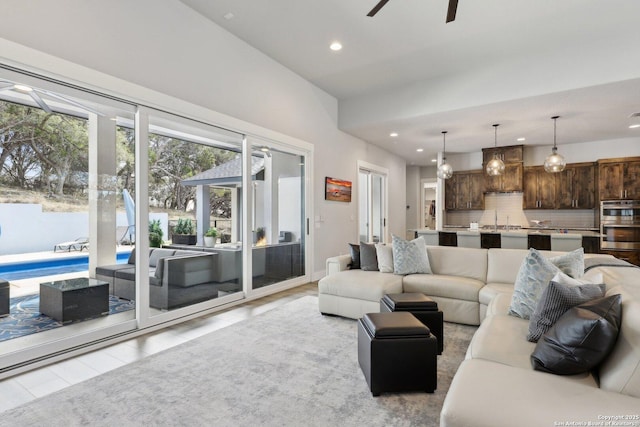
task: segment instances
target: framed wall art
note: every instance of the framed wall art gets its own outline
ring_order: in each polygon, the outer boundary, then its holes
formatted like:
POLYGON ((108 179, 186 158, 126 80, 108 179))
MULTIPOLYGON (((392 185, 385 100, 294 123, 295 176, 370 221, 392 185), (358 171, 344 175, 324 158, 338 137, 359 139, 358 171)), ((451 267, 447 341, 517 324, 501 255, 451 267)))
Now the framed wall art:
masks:
POLYGON ((344 180, 330 177, 325 177, 325 200, 344 202, 351 202, 352 185, 351 181, 344 180))

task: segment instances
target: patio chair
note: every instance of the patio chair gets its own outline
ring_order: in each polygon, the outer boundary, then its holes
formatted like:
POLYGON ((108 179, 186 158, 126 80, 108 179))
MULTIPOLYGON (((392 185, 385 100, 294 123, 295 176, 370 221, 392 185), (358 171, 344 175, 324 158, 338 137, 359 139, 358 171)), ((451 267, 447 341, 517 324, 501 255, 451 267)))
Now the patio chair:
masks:
POLYGON ((86 237, 82 237, 73 241, 69 241, 60 243, 54 246, 54 252, 61 251, 65 251, 69 252, 73 250, 76 251, 81 251, 85 249, 88 249, 89 245, 89 239, 86 237))

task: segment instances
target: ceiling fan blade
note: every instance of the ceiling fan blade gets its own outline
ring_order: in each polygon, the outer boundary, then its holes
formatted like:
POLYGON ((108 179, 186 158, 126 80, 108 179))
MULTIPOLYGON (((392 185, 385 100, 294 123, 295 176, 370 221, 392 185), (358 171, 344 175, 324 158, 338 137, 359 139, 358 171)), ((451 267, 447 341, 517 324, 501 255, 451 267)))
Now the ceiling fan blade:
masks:
POLYGON ((48 113, 52 113, 52 111, 50 108, 44 101, 36 92, 30 90, 29 94, 36 103, 42 109, 48 113))
POLYGON ((455 20, 458 2, 458 0, 449 0, 449 4, 447 14, 446 23, 448 23, 455 20))
POLYGON ((51 92, 44 90, 38 90, 42 93, 48 96, 59 100, 84 110, 95 114, 100 116, 104 116, 106 115, 96 110, 67 97, 51 92))
POLYGON ((367 14, 367 16, 372 17, 390 0, 380 0, 376 6, 367 14))

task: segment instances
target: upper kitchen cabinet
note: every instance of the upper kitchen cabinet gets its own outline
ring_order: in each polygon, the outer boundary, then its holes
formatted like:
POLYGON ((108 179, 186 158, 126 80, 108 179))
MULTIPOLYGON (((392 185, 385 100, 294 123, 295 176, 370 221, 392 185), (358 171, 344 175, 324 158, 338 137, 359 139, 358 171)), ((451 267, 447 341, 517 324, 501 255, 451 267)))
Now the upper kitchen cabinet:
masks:
POLYGON ((640 157, 627 157, 629 158, 603 159, 598 161, 599 199, 604 200, 629 199, 640 199, 640 157))
POLYGON ((502 175, 492 176, 485 175, 484 179, 485 185, 485 192, 519 192, 523 191, 523 165, 521 161, 520 163, 505 163, 505 171, 502 175))
POLYGON ((483 163, 484 165, 493 158, 495 152, 498 156, 505 164, 510 163, 517 163, 523 161, 523 145, 512 145, 514 146, 509 146, 486 148, 482 148, 483 156, 483 163))
POLYGON ((590 162, 588 163, 582 163, 568 164, 563 172, 557 173, 556 190, 556 207, 559 209, 592 209, 596 207, 595 188, 595 164, 590 162))
POLYGON ((491 160, 495 153, 505 164, 505 170, 504 174, 497 176, 484 176, 485 192, 518 192, 523 191, 523 145, 510 146, 489 148, 483 148, 483 170, 486 166, 487 162, 491 160))
POLYGON ((556 206, 557 190, 557 179, 556 174, 546 172, 542 166, 524 167, 523 180, 523 209, 554 209, 556 206))
POLYGON ((484 209, 484 175, 482 170, 475 170, 473 171, 455 172, 451 178, 445 181, 445 209, 452 210, 480 210, 484 209))

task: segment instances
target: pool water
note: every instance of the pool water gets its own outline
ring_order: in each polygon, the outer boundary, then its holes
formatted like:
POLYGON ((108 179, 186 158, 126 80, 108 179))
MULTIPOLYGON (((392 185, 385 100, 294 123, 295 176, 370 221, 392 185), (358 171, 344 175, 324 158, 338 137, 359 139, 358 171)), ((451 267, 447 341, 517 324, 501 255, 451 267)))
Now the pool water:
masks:
MULTIPOLYGON (((88 270, 88 255, 75 257, 59 259, 43 260, 36 260, 18 263, 0 265, 0 278, 10 281, 38 277, 84 271, 88 270)), ((129 257, 129 252, 117 253, 116 260, 117 264, 126 263, 129 257)))

